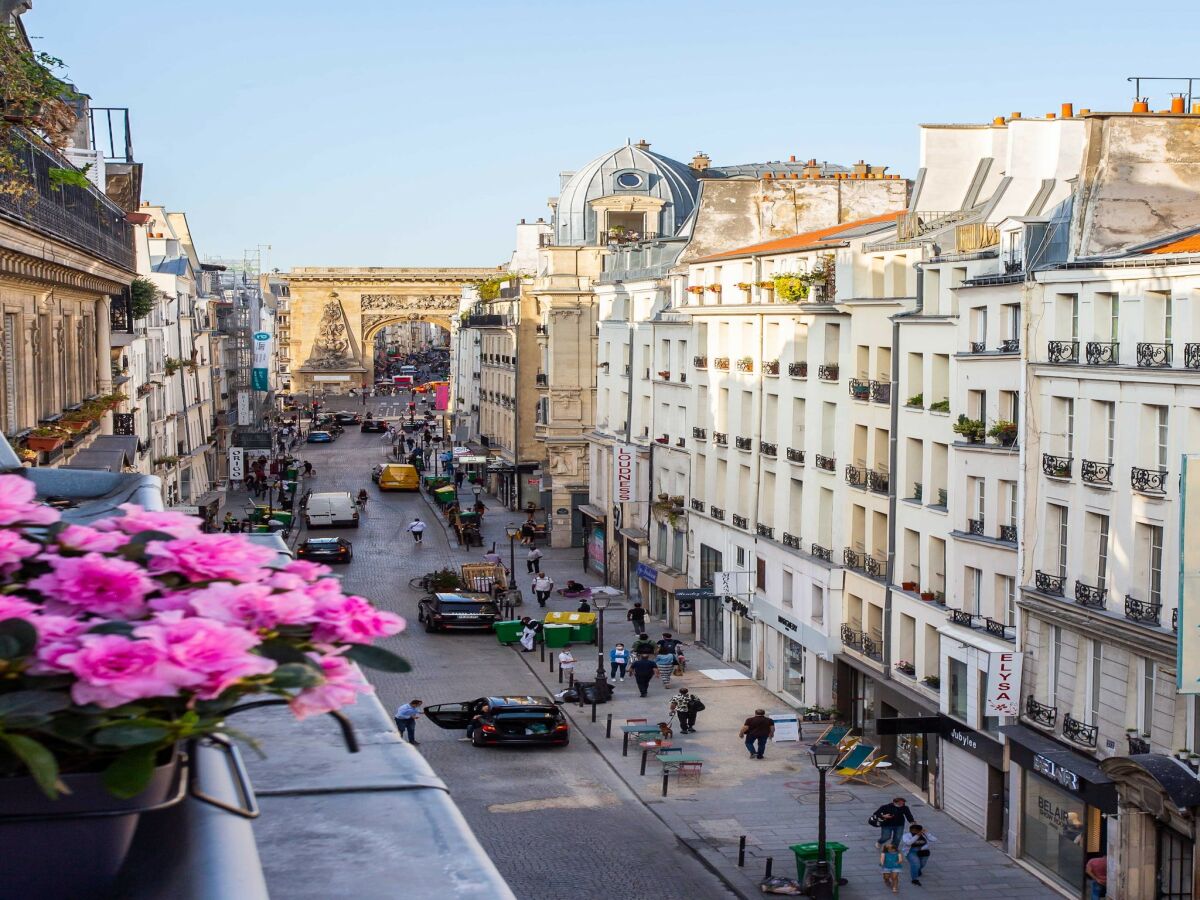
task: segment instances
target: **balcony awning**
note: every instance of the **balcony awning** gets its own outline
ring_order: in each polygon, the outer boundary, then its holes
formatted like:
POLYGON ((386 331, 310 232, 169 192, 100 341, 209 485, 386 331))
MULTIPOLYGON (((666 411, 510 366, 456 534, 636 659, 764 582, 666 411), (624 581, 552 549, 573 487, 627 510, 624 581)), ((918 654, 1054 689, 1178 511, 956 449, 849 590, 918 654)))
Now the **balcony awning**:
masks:
MULTIPOLYGON (((1200 806, 1200 783, 1191 769, 1181 761, 1164 754, 1135 754, 1128 757, 1111 757, 1100 763, 1101 769, 1119 783, 1129 786, 1148 779, 1152 780, 1162 793, 1181 811, 1187 811, 1200 806)), ((1144 788, 1138 796, 1145 801, 1144 788)))
POLYGON ((1117 814, 1117 801, 1115 784, 1097 764, 1094 758, 1074 750, 1031 728, 1018 724, 1007 724, 998 729, 1009 739, 1011 759, 1023 768, 1041 772, 1063 773, 1057 779, 1057 783, 1109 814, 1117 814), (1078 787, 1072 788, 1073 781, 1078 787))
POLYGON ((648 537, 646 529, 642 528, 622 528, 617 531, 630 542, 643 544, 648 543, 648 537))
POLYGON ((597 506, 590 504, 580 504, 577 508, 583 515, 600 522, 606 521, 607 515, 604 510, 597 506))

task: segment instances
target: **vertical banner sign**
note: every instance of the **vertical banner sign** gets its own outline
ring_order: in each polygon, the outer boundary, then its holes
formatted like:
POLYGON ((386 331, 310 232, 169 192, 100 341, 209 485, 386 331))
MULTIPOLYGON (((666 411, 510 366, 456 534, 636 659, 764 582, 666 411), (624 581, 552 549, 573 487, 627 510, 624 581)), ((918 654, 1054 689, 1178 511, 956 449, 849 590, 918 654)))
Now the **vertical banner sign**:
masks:
POLYGON ((261 331, 254 333, 253 338, 252 388, 255 391, 265 392, 269 390, 268 371, 270 356, 270 333, 261 331))
POLYGON ((985 708, 987 715, 1017 717, 1020 711, 1020 694, 1021 670, 1023 654, 1018 652, 990 652, 985 708))
POLYGON ((237 483, 243 481, 245 477, 244 468, 244 448, 236 446, 229 449, 229 478, 231 483, 237 483))
POLYGON ((614 452, 614 466, 613 495, 615 503, 635 502, 639 500, 636 481, 637 469, 636 448, 630 445, 616 445, 614 452))
POLYGON ((448 409, 449 403, 449 384, 445 383, 440 383, 435 390, 435 409, 439 411, 444 411, 448 409))
POLYGON ((238 425, 245 426, 253 425, 251 414, 250 397, 249 392, 245 391, 238 391, 238 425))
POLYGON ((1189 454, 1182 457, 1180 529, 1180 545, 1181 549, 1177 633, 1177 691, 1186 694, 1200 694, 1200 455, 1189 454))

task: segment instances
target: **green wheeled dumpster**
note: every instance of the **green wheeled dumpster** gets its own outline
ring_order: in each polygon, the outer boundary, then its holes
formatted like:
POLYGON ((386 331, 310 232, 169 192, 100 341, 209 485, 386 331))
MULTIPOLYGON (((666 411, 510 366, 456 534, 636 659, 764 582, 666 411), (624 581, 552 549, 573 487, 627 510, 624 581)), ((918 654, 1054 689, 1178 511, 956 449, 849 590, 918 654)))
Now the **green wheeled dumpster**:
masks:
POLYGON ((543 631, 544 641, 547 648, 563 648, 569 645, 572 630, 572 626, 563 624, 551 624, 544 625, 543 631))
MULTIPOLYGON (((815 842, 796 844, 789 848, 794 852, 797 866, 797 880, 803 884, 807 865, 815 863, 818 859, 819 844, 815 842)), ((833 900, 838 900, 841 877, 843 853, 849 848, 840 842, 826 841, 826 858, 830 860, 834 881, 833 900)))
POLYGON ((552 612, 547 614, 544 621, 548 624, 569 625, 571 629, 570 642, 575 643, 595 643, 597 613, 564 612, 552 612))
POLYGON ((520 620, 501 620, 493 623, 493 628, 495 632, 499 643, 505 645, 511 644, 519 641, 523 628, 523 622, 520 620))

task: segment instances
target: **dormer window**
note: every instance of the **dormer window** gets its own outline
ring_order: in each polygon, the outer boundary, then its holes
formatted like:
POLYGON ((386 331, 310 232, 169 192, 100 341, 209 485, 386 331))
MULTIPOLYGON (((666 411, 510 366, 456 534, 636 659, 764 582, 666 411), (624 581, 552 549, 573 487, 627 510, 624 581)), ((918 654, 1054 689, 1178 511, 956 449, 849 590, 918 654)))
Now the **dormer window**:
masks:
POLYGON ((618 174, 615 179, 618 186, 625 189, 636 189, 644 186, 645 180, 641 173, 634 171, 625 171, 618 174))

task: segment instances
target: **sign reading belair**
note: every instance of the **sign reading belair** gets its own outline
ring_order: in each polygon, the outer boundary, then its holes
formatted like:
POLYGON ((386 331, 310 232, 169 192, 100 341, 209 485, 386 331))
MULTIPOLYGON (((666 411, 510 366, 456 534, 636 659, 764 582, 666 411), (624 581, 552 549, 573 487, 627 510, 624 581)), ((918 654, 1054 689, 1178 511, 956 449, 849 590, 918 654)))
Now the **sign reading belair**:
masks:
POLYGON ((254 391, 260 391, 264 392, 269 390, 268 371, 270 356, 269 348, 271 338, 269 333, 261 331, 253 334, 252 382, 251 386, 254 391))
POLYGON ((637 469, 636 448, 630 445, 616 445, 614 455, 614 503, 636 502, 640 499, 637 495, 636 474, 637 469))
POLYGON ((985 706, 989 715, 1016 717, 1021 709, 1019 704, 1022 658, 1023 654, 1015 652, 990 652, 989 657, 989 668, 985 706))

